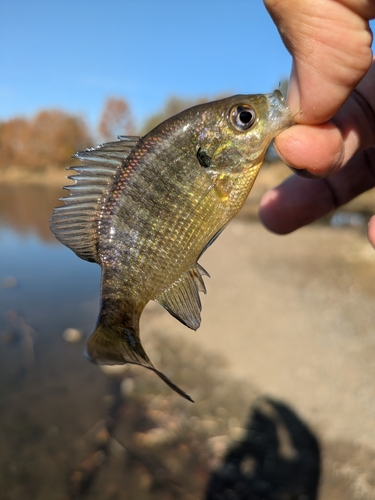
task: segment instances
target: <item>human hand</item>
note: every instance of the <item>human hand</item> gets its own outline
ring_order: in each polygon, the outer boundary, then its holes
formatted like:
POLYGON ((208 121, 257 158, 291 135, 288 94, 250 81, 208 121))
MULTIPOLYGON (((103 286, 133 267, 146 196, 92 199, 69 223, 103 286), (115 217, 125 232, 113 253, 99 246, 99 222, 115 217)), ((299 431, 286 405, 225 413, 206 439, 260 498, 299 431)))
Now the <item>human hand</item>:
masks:
MULTIPOLYGON (((277 188, 267 193, 261 202, 260 215, 265 225, 275 232, 286 233, 315 220, 342 204, 375 185, 375 151, 372 147, 375 143, 375 63, 371 63, 371 44, 372 38, 368 23, 369 18, 375 17, 375 1, 357 0, 283 0, 265 0, 266 5, 277 25, 284 41, 293 56, 293 66, 288 100, 296 125, 280 134, 275 140, 275 148, 286 163, 297 169, 302 169, 316 176, 331 176, 314 180, 294 176, 277 188)), ((371 223, 369 233, 370 241, 375 245, 375 222, 371 223)))

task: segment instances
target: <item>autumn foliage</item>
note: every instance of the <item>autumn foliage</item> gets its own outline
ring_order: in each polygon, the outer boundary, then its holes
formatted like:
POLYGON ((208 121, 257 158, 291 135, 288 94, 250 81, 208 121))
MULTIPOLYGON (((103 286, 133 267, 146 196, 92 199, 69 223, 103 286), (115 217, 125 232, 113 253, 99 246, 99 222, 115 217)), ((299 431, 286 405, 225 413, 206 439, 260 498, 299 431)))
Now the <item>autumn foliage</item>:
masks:
MULTIPOLYGON (((96 133, 89 129, 82 117, 70 114, 60 110, 42 110, 31 118, 21 118, 17 117, 0 123, 0 170, 24 169, 36 171, 54 168, 63 168, 73 164, 72 155, 76 152, 99 143, 113 141, 120 135, 135 135, 135 129, 134 122, 130 107, 127 101, 120 97, 109 97, 104 103, 96 133)), ((141 130, 141 135, 145 134, 152 128, 165 119, 192 105, 207 101, 203 98, 193 101, 172 97, 167 102, 164 109, 147 120, 141 130)))
POLYGON ((39 113, 31 119, 15 118, 0 124, 0 168, 5 169, 13 166, 34 169, 43 169, 51 166, 55 167, 66 166, 71 162, 71 157, 74 152, 90 146, 92 142, 87 126, 81 118, 58 110, 46 110, 39 113))
POLYGON ((115 140, 118 135, 134 134, 133 120, 129 105, 124 99, 111 97, 105 102, 98 128, 98 137, 94 138, 94 134, 90 131, 85 122, 81 117, 58 110, 43 110, 30 119, 24 118, 14 118, 0 123, 0 169, 3 170, 15 167, 24 169, 39 170, 54 167, 65 167, 72 164, 71 156, 77 151, 93 146, 99 141, 105 142, 115 140))
POLYGON ((101 119, 99 125, 99 133, 103 141, 110 141, 115 140, 118 135, 129 135, 134 134, 134 126, 130 108, 127 102, 121 98, 108 98, 104 106, 101 119))

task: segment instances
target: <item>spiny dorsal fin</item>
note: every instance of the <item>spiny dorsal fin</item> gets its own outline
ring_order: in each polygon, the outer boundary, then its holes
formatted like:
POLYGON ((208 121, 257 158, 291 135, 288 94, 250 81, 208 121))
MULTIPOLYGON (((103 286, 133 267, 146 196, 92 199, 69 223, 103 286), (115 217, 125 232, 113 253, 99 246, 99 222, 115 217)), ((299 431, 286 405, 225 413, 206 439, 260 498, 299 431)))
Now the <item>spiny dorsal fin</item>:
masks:
POLYGON ((120 136, 119 141, 108 143, 76 153, 73 157, 77 158, 81 161, 82 165, 67 168, 77 171, 79 175, 72 175, 67 178, 74 180, 76 184, 63 187, 70 192, 70 196, 61 199, 66 205, 55 208, 50 220, 50 226, 51 230, 58 240, 71 249, 82 259, 99 263, 98 249, 98 222, 101 214, 101 210, 106 200, 115 175, 118 169, 140 139, 139 137, 130 137, 120 136))
POLYGON ((201 319, 200 313, 202 308, 199 294, 200 290, 206 294, 206 290, 202 276, 209 276, 200 264, 197 263, 185 273, 183 273, 177 281, 169 288, 153 300, 161 304, 170 314, 187 326, 194 330, 198 329, 200 325, 201 319))

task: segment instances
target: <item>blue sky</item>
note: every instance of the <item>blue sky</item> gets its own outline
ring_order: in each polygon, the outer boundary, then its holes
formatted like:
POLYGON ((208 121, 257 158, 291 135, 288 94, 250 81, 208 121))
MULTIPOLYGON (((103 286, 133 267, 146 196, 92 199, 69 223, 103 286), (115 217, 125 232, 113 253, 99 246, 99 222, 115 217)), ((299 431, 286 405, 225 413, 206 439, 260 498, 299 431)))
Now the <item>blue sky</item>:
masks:
POLYGON ((137 0, 2 0, 0 7, 0 121, 15 116, 30 116, 42 108, 58 108, 81 114, 94 126, 97 122, 105 99, 110 96, 123 97, 129 101, 137 123, 159 110, 170 95, 191 98, 203 96, 212 97, 225 93, 269 92, 276 87, 281 79, 289 75, 291 61, 261 0, 137 0))
POLYGON ((0 7, 0 121, 15 116, 30 116, 42 108, 58 108, 83 115, 92 126, 96 125, 106 98, 112 96, 125 98, 130 103, 136 122, 140 125, 150 114, 158 112, 170 95, 192 98, 203 96, 214 97, 220 94, 237 93, 269 92, 278 86, 279 81, 289 75, 291 60, 261 0, 19 0, 2 0, 0 7))

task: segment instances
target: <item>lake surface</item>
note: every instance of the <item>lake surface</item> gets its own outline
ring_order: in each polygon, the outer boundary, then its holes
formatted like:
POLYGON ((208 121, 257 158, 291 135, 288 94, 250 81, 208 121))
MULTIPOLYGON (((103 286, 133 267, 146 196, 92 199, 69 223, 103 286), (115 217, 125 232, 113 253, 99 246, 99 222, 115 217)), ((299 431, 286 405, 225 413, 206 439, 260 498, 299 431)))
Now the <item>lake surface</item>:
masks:
MULTIPOLYGON (((236 378, 226 367, 225 351, 246 349, 249 368, 257 363, 256 343, 268 338, 257 316, 258 307, 251 302, 247 309, 252 320, 251 335, 237 327, 220 340, 224 355, 219 355, 200 339, 212 336, 206 328, 212 322, 217 340, 236 319, 239 325, 247 321, 246 309, 237 297, 240 286, 248 287, 247 278, 242 286, 238 277, 251 271, 238 269, 235 284, 220 283, 220 267, 225 257, 220 257, 216 265, 216 300, 227 297, 231 304, 242 304, 237 319, 224 304, 214 309, 207 308, 206 327, 195 333, 187 332, 156 305, 150 305, 143 318, 147 349, 159 366, 166 367, 169 376, 198 401, 193 405, 173 393, 152 373, 138 367, 126 367, 120 371, 102 370, 83 357, 85 340, 92 330, 99 310, 100 266, 84 262, 55 240, 48 227, 49 217, 63 191, 43 186, 0 187, 0 497, 5 500, 134 499, 311 500, 315 499, 322 465, 320 439, 283 398, 265 396, 252 378, 236 378), (78 330, 83 338, 75 343, 65 341, 63 334, 69 327, 78 330), (236 333, 246 338, 236 346, 236 333), (169 327, 173 335, 164 336, 169 327)), ((294 328, 287 327, 283 295, 288 296, 285 274, 292 258, 286 248, 280 263, 272 254, 266 264, 259 256, 259 265, 271 270, 274 283, 282 279, 283 293, 275 289, 276 299, 270 299, 273 283, 268 277, 262 279, 269 288, 260 303, 268 304, 263 315, 267 323, 278 310, 280 329, 299 352, 288 335, 294 328)), ((303 279, 293 275, 297 297, 309 290, 311 303, 318 281, 319 266, 302 253, 301 261, 291 262, 291 268, 309 268, 308 288, 304 288, 303 279)), ((325 476, 324 498, 360 499, 344 480, 337 486, 337 473, 325 476), (341 491, 336 498, 331 491, 341 491)), ((252 261, 251 247, 233 243, 243 266, 252 261)), ((246 241, 244 225, 234 225, 232 234, 228 228, 226 244, 228 249, 229 238, 246 241)), ((297 379, 288 369, 294 361, 280 358, 280 385, 286 373, 297 379)), ((336 461, 346 470, 343 455, 355 456, 350 446, 336 461)), ((261 378, 275 388, 271 373, 265 368, 261 378)), ((274 364, 279 351, 265 345, 272 351, 274 364)), ((372 316, 366 325, 370 339, 372 316)), ((331 307, 332 326, 337 319, 331 307)), ((329 282, 324 282, 324 290, 331 290, 329 282)), ((289 397, 296 406, 302 401, 289 397)))
POLYGON ((13 327, 7 313, 13 310, 37 331, 47 336, 55 337, 68 327, 73 327, 85 330, 92 328, 93 319, 98 310, 99 298, 99 282, 100 278, 99 267, 80 260, 68 249, 59 243, 49 231, 48 222, 53 206, 59 203, 58 198, 64 191, 36 186, 30 186, 22 188, 8 187, 0 190, 0 281, 2 285, 0 289, 0 324, 2 331, 13 327))

